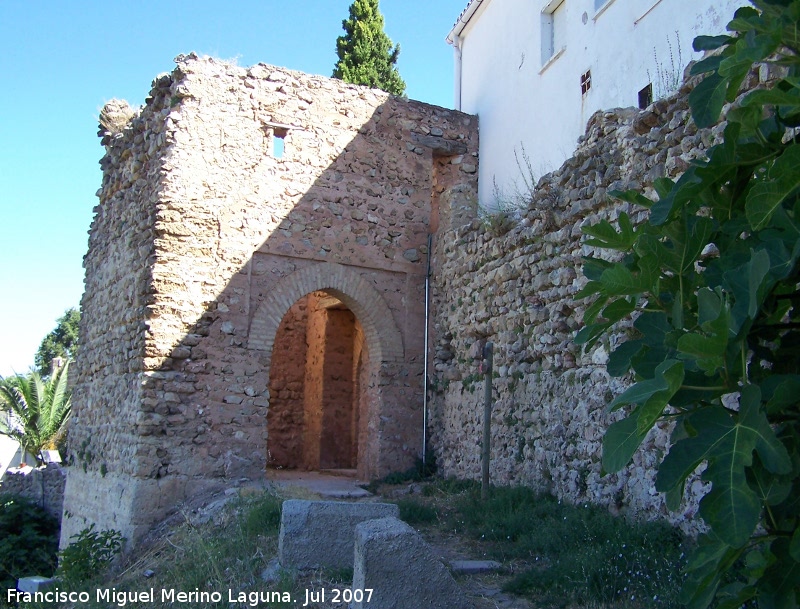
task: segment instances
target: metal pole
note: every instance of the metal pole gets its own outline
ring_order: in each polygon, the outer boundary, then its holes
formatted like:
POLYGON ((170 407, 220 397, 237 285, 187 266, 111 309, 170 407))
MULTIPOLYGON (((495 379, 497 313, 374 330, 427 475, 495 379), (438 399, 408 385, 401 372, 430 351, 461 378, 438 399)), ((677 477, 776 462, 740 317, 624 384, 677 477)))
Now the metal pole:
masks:
POLYGON ((488 498, 489 486, 490 434, 492 399, 492 380, 493 358, 493 342, 487 342, 484 347, 481 368, 484 374, 484 404, 483 427, 482 458, 482 476, 481 497, 484 501, 488 498))
POLYGON ((425 474, 427 453, 427 437, 428 401, 427 397, 428 385, 428 361, 429 339, 429 298, 431 250, 432 242, 432 234, 429 233, 427 245, 428 249, 427 256, 427 263, 425 281, 424 348, 423 373, 423 419, 422 442, 422 453, 423 475, 425 474))

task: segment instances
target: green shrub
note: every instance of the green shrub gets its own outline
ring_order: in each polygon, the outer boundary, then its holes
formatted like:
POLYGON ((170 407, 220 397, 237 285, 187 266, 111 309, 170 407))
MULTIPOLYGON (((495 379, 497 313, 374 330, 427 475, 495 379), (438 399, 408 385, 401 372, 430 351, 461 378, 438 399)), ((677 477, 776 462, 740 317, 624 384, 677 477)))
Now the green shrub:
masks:
POLYGON ((282 499, 272 494, 265 494, 247 505, 243 513, 242 528, 244 534, 250 536, 255 536, 273 533, 278 531, 280 527, 281 512, 282 506, 282 499))
MULTIPOLYGON (((586 521, 580 522, 568 517, 565 522, 575 527, 573 535, 564 537, 561 551, 550 551, 537 555, 541 564, 528 568, 505 585, 507 591, 517 593, 535 593, 543 604, 559 604, 564 598, 580 603, 592 602, 602 603, 646 601, 648 607, 677 607, 676 597, 682 580, 677 574, 682 561, 679 540, 667 526, 651 523, 631 525, 623 519, 614 519, 609 516, 609 522, 595 522, 600 527, 590 530, 586 521)), ((551 526, 554 522, 549 521, 542 523, 542 529, 551 526)))
POLYGON ((59 528, 57 520, 45 512, 33 502, 23 497, 12 495, 2 495, 0 499, 0 588, 9 588, 15 586, 17 578, 33 575, 51 576, 55 570, 58 546, 58 536, 59 528))
POLYGON ((84 529, 77 535, 70 537, 76 540, 71 543, 59 553, 59 563, 58 574, 61 579, 72 584, 87 582, 106 571, 116 556, 121 550, 126 540, 119 531, 111 530, 95 531, 93 523, 89 528, 84 529))
POLYGON ((409 498, 404 498, 398 501, 399 515, 400 519, 410 524, 418 524, 434 522, 438 519, 438 512, 434 507, 421 502, 415 499, 409 498))
POLYGON ((339 569, 325 569, 323 573, 326 579, 332 583, 341 584, 348 586, 352 583, 353 579, 354 571, 352 568, 341 568, 339 569))
MULTIPOLYGON (((277 552, 277 532, 279 528, 282 499, 268 492, 261 494, 243 497, 227 506, 210 522, 193 524, 189 519, 163 542, 160 564, 153 567, 156 572, 151 585, 173 588, 177 590, 250 590, 277 552)), ((276 583, 271 584, 270 590, 293 591, 294 573, 281 569, 276 583)), ((206 607, 229 607, 226 597, 225 602, 202 605, 206 607)), ((304 593, 292 592, 304 599, 304 593)))
POLYGON ((397 485, 412 482, 418 482, 426 479, 432 476, 436 473, 436 467, 435 458, 432 452, 429 452, 424 463, 421 458, 417 458, 414 466, 402 472, 393 472, 380 479, 372 481, 363 487, 370 492, 375 493, 381 485, 397 485))

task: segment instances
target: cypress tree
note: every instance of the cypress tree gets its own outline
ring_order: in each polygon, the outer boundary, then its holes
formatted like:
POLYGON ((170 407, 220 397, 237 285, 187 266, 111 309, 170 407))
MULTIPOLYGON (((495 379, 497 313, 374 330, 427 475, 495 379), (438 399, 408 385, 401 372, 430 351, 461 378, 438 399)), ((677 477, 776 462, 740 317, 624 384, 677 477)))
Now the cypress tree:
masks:
POLYGON ((333 72, 333 77, 352 83, 378 88, 395 95, 403 95, 406 85, 395 66, 400 52, 400 45, 394 45, 384 31, 384 19, 379 9, 379 0, 354 0, 349 9, 349 18, 342 22, 345 34, 337 38, 337 54, 339 58, 333 72))

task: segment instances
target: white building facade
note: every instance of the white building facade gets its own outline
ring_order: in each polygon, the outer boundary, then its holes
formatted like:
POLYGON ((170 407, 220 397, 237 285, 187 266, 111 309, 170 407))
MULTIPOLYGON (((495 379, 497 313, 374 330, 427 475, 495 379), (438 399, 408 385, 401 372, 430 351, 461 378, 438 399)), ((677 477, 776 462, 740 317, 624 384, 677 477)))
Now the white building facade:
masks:
POLYGON ((599 109, 645 105, 676 90, 688 61, 701 57, 691 49, 694 36, 723 34, 737 7, 749 4, 744 0, 471 0, 446 38, 455 48, 455 108, 480 117, 479 201, 484 208, 494 208, 526 190, 532 175, 536 178, 560 166, 572 154, 590 116, 599 109))

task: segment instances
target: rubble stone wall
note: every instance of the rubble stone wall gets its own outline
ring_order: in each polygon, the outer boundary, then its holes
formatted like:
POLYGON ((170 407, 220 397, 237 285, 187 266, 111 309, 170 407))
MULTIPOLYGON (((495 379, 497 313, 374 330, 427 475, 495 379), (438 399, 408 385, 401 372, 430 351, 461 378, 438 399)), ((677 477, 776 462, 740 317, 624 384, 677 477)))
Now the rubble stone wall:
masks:
POLYGON ((629 331, 624 323, 586 354, 573 343, 587 304, 574 298, 586 281, 581 271, 582 256, 599 253, 582 243, 581 227, 627 212, 640 221, 644 212, 608 197, 608 190, 635 188, 650 193, 656 177, 676 177, 720 138, 723 125, 699 132, 690 119, 686 99, 691 83, 645 110, 619 109, 594 114, 574 156, 557 171, 542 177, 518 220, 476 215, 477 120, 473 117, 332 80, 259 64, 248 69, 193 55, 178 58, 177 69, 154 80, 150 98, 118 134, 104 133, 104 177, 85 264, 86 280, 71 438, 76 456, 67 484, 62 541, 92 522, 135 540, 186 497, 233 481, 263 476, 270 454, 270 426, 274 427, 276 465, 302 467, 309 429, 292 425, 307 417, 309 390, 323 382, 322 349, 334 346, 323 327, 308 329, 319 298, 337 298, 356 318, 346 342, 350 408, 336 424, 358 436, 351 448, 360 475, 369 479, 409 467, 421 451, 425 269, 431 253, 432 283, 429 439, 442 475, 479 477, 483 383, 470 354, 485 340, 495 343, 491 473, 494 481, 532 485, 574 502, 593 501, 618 512, 667 517, 689 529, 705 485, 693 479, 681 512, 669 515, 654 488, 655 466, 668 448, 669 428, 656 427, 626 470, 609 476, 600 471, 601 438, 618 413, 609 416, 604 408, 631 380, 608 377, 607 356, 629 331), (308 369, 321 373, 311 384, 308 369))
MULTIPOLYGON (((631 379, 610 377, 606 369, 608 355, 625 336, 629 326, 622 324, 586 354, 573 342, 589 303, 574 298, 587 281, 581 270, 583 255, 609 256, 582 243, 581 228, 606 218, 613 222, 624 209, 636 222, 644 218, 642 209, 608 197, 609 190, 641 189, 651 195, 653 179, 664 176, 675 178, 720 137, 724 124, 700 132, 690 119, 687 98, 692 83, 688 83, 673 97, 658 101, 645 110, 617 109, 593 115, 574 155, 558 170, 541 178, 517 222, 505 223, 500 213, 438 235, 433 261, 434 275, 435 342, 432 348, 430 437, 442 475, 478 479, 480 472, 483 395, 483 379, 469 353, 486 340, 494 342, 494 405, 492 419, 491 472, 494 482, 531 485, 573 502, 589 501, 606 505, 613 511, 633 513, 649 518, 665 516, 691 530, 698 500, 706 490, 703 483, 694 478, 681 511, 667 515, 662 496, 654 491, 655 467, 668 449, 669 428, 661 425, 651 432, 629 467, 617 474, 602 475, 600 461, 603 431, 622 413, 607 414, 606 404, 629 385, 631 379)), ((535 159, 535 145, 527 151, 535 159)))
POLYGON ((356 463, 351 462, 353 430, 353 396, 354 380, 352 376, 355 320, 351 311, 344 309, 326 309, 325 360, 323 366, 322 424, 323 434, 316 442, 320 448, 319 468, 330 469, 345 469, 355 467, 356 463))
POLYGON ((87 347, 71 368, 71 379, 74 383, 72 416, 70 424, 70 446, 74 461, 66 484, 65 499, 68 514, 62 523, 63 541, 93 523, 98 530, 113 529, 127 532, 138 515, 132 500, 130 480, 135 474, 141 449, 137 427, 142 424, 142 390, 147 322, 145 313, 149 297, 150 264, 154 261, 156 208, 164 159, 171 144, 164 117, 170 113, 169 100, 157 95, 134 120, 129 128, 121 130, 121 125, 127 124, 133 111, 127 104, 108 104, 104 112, 116 123, 113 132, 102 131, 106 153, 100 162, 103 178, 89 236, 89 248, 84 258, 85 278, 81 307, 82 315, 92 322, 79 325, 79 342, 87 347))
POLYGON ((421 450, 422 429, 424 282, 429 231, 453 226, 475 215, 478 123, 475 117, 330 79, 262 65, 245 68, 193 55, 178 57, 176 70, 155 79, 148 101, 117 133, 104 133, 103 181, 85 263, 86 279, 71 444, 79 448, 69 477, 62 541, 89 523, 120 530, 133 542, 185 498, 240 479, 262 477, 267 463, 270 366, 278 328, 287 311, 309 293, 321 290, 341 300, 362 325, 365 355, 359 379, 368 409, 358 449, 358 473, 370 479, 412 465, 421 450))
POLYGON ((5 472, 0 481, 0 495, 17 495, 25 497, 36 503, 49 514, 61 522, 66 478, 66 472, 61 466, 55 463, 51 463, 42 468, 32 468, 28 467, 5 472))
POLYGON ((326 315, 318 309, 319 297, 316 293, 308 297, 309 310, 306 340, 308 347, 308 353, 306 361, 304 385, 304 401, 303 405, 304 417, 303 466, 310 469, 316 469, 320 467, 321 439, 323 428, 323 403, 326 397, 324 371, 326 340, 325 332, 326 328, 326 315))
POLYGON ((270 403, 267 414, 268 444, 268 465, 275 467, 288 467, 301 462, 303 446, 305 367, 296 364, 307 360, 307 307, 308 297, 297 302, 287 313, 282 321, 275 339, 275 351, 283 355, 272 362, 269 387, 270 403))

